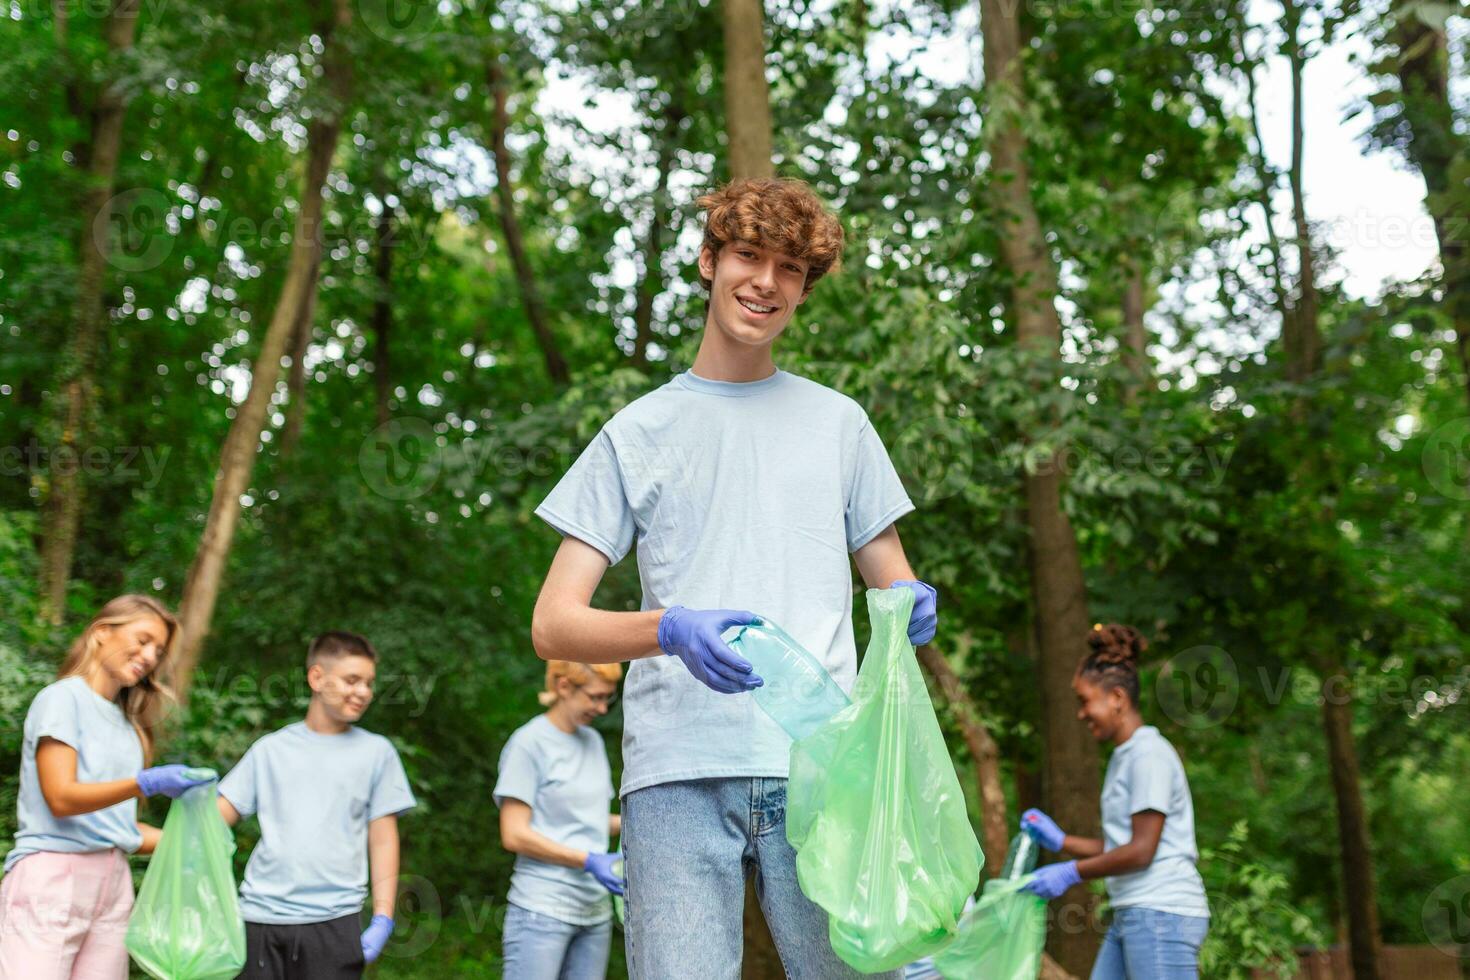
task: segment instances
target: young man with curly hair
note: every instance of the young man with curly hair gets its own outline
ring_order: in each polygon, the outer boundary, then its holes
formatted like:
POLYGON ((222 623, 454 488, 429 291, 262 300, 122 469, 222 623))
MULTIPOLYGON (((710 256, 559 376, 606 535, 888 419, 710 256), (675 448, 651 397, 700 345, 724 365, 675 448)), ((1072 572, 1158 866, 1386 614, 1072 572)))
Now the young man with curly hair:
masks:
POLYGON ((536 511, 564 537, 543 585, 533 619, 533 642, 540 657, 591 663, 632 661, 624 692, 622 812, 627 891, 627 949, 631 975, 639 980, 736 978, 740 974, 744 880, 753 873, 760 904, 788 976, 801 980, 857 977, 829 947, 826 913, 801 894, 784 822, 790 739, 746 694, 763 682, 721 638, 722 631, 762 616, 778 623, 814 654, 846 691, 856 676, 849 552, 868 587, 912 589, 917 594, 909 634, 916 644, 932 639, 936 622, 936 592, 913 576, 893 522, 913 509, 879 437, 857 402, 822 385, 776 368, 771 348, 822 276, 838 266, 843 242, 842 227, 802 181, 759 178, 735 182, 698 200, 707 217, 698 270, 709 297, 704 333, 692 368, 614 415, 536 511), (623 558, 635 543, 643 596, 639 613, 593 609, 592 597, 606 569, 623 558))

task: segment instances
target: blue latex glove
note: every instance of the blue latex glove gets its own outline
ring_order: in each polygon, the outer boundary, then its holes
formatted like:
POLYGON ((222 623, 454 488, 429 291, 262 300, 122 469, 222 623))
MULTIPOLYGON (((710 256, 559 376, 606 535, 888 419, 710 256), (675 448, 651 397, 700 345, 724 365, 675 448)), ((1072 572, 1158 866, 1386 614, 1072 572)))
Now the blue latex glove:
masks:
POLYGON ((141 770, 136 777, 140 791, 145 796, 152 796, 162 794, 172 799, 177 797, 190 788, 206 783, 218 776, 213 770, 193 768, 180 764, 170 764, 141 770))
POLYGON ((693 610, 677 605, 665 611, 658 625, 658 645, 665 653, 678 657, 694 677, 715 691, 728 694, 748 691, 763 684, 762 678, 753 673, 752 665, 733 651, 720 636, 728 627, 755 623, 760 619, 753 613, 736 610, 693 610))
POLYGON ((1037 870, 1032 878, 1023 886, 1022 891, 1031 893, 1048 900, 1058 897, 1073 886, 1080 883, 1082 879, 1077 870, 1077 860, 1062 863, 1045 865, 1037 870))
POLYGON ((1039 809, 1030 808, 1021 817, 1021 828, 1037 842, 1050 851, 1058 852, 1062 850, 1065 834, 1053 819, 1039 809))
POLYGON ((621 853, 603 853, 589 852, 583 867, 614 895, 624 896, 626 880, 614 870, 614 864, 622 860, 621 853))
POLYGON ((915 598, 907 630, 909 640, 915 646, 920 646, 933 640, 937 626, 937 591, 927 584, 916 580, 895 580, 889 588, 907 587, 913 591, 915 598))
POLYGON ((371 964, 378 959, 392 934, 394 927, 394 920, 389 916, 382 914, 375 914, 360 939, 362 952, 365 962, 371 964))

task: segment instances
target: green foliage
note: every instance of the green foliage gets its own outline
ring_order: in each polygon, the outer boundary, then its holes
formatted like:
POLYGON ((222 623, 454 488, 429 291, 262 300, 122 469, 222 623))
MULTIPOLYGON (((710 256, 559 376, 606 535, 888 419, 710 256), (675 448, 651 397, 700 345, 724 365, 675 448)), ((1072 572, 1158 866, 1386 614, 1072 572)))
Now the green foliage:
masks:
MULTIPOLYGON (((726 169, 719 4, 695 0, 416 4, 395 21, 360 3, 344 34, 357 80, 350 105, 329 105, 320 86, 319 5, 205 3, 182 8, 145 6, 133 54, 109 60, 96 17, 78 12, 61 44, 50 4, 26 5, 0 38, 5 123, 0 132, 0 538, 0 840, 10 834, 23 709, 98 603, 129 589, 177 602, 197 546, 221 446, 278 294, 298 204, 306 123, 323 110, 344 112, 344 134, 327 183, 320 290, 299 392, 277 391, 188 713, 173 724, 163 755, 227 769, 255 738, 302 715, 304 644, 326 627, 362 630, 382 652, 383 687, 364 724, 395 739, 422 807, 402 823, 405 875, 435 898, 403 916, 414 928, 377 971, 384 976, 495 976, 511 858, 498 845, 488 793, 505 738, 534 714, 543 666, 530 647, 529 617, 557 539, 531 511, 611 413, 691 363, 703 323, 692 201, 726 169), (109 76, 128 91, 115 216, 88 440, 107 460, 87 469, 66 625, 52 629, 36 613, 38 509, 51 484, 81 242, 91 229, 77 149, 90 134, 86 103, 109 76), (508 256, 489 157, 492 66, 505 77, 516 219, 571 385, 551 383, 508 256), (633 367, 633 312, 653 270, 648 367, 633 367), (644 253, 658 208, 669 209, 652 270, 644 253), (282 445, 289 414, 303 416, 299 444, 282 445), (379 381, 392 426, 379 428, 379 381)), ((1206 957, 1220 976, 1330 934, 1340 914, 1337 839, 1316 691, 1334 661, 1352 686, 1363 790, 1374 836, 1385 940, 1419 942, 1418 909, 1434 884, 1470 870, 1468 818, 1447 805, 1465 769, 1467 518, 1452 437, 1466 413, 1453 314, 1420 282, 1367 302, 1323 289, 1324 369, 1309 387, 1284 380, 1271 260, 1251 229, 1261 175, 1249 172, 1238 105, 1240 11, 1210 0, 1127 11, 1090 2, 1025 7, 1029 156, 1050 257, 1061 272, 1062 362, 1016 347, 984 131, 1008 104, 977 84, 978 64, 938 78, 919 57, 928 47, 978 58, 971 3, 860 4, 835 10, 800 0, 766 5, 779 171, 804 177, 839 211, 849 238, 844 270, 819 283, 778 346, 778 362, 853 396, 871 416, 919 510, 900 525, 913 567, 942 592, 940 641, 998 742, 1013 803, 1032 804, 1039 721, 1021 471, 1059 459, 1094 618, 1136 623, 1150 636, 1144 709, 1180 749, 1189 773, 1216 919, 1206 957), (1169 659, 1204 645, 1228 653, 1239 691, 1232 710, 1205 725, 1169 712, 1157 684, 1169 659), (1133 276, 1144 290, 1152 375, 1142 380, 1125 364, 1123 297, 1133 276)), ((1407 120, 1425 107, 1388 86, 1373 102, 1380 144, 1413 155, 1407 120)), ((637 570, 628 560, 610 571, 596 599, 606 609, 638 608, 637 570)), ((940 708, 962 774, 973 761, 940 708)), ((619 771, 618 713, 601 722, 619 771)), ((258 830, 240 828, 241 861, 258 830)))
POLYGON ((1288 888, 1286 876, 1257 860, 1251 850, 1249 828, 1244 820, 1233 825, 1227 837, 1216 847, 1201 848, 1201 868, 1211 906, 1210 929, 1200 957, 1201 975, 1224 980, 1249 980, 1257 967, 1284 978, 1296 975, 1296 945, 1321 944, 1322 937, 1307 915, 1291 907, 1284 899, 1288 888))

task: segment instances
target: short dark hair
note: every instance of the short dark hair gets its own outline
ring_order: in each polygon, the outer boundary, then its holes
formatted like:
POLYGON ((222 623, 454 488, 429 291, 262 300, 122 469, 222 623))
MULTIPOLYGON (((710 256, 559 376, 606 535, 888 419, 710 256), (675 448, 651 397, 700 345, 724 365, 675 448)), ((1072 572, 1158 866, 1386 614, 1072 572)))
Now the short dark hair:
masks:
POLYGON ((314 638, 310 644, 306 661, 307 667, 348 656, 362 656, 376 662, 378 658, 376 651, 370 642, 359 634, 346 631, 327 631, 314 638))

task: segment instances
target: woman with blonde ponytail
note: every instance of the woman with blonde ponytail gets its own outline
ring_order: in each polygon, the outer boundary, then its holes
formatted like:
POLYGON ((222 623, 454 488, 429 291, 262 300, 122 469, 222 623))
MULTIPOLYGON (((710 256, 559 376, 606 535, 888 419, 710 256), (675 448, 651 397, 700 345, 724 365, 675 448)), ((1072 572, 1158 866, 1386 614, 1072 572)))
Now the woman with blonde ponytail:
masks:
POLYGON ((568 980, 603 980, 611 944, 611 910, 608 893, 623 895, 620 854, 608 853, 609 837, 620 832, 620 817, 609 812, 614 789, 602 737, 589 723, 607 712, 622 672, 619 664, 586 664, 552 660, 547 663, 545 688, 537 698, 547 710, 514 732, 502 752, 493 798, 500 811, 501 843, 516 855, 503 934, 504 980, 536 980, 553 976, 568 980))
POLYGON ((72 645, 54 682, 35 695, 25 718, 18 800, 18 829, 0 881, 0 978, 47 980, 126 978, 129 964, 124 939, 134 895, 126 853, 152 853, 162 832, 137 820, 137 799, 161 793, 172 798, 205 781, 180 764, 145 768, 153 753, 156 730, 172 696, 167 683, 171 651, 180 629, 174 615, 148 596, 124 595, 107 602, 72 645))

